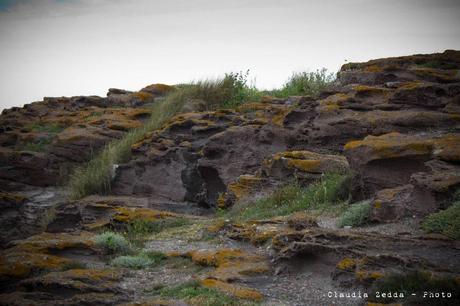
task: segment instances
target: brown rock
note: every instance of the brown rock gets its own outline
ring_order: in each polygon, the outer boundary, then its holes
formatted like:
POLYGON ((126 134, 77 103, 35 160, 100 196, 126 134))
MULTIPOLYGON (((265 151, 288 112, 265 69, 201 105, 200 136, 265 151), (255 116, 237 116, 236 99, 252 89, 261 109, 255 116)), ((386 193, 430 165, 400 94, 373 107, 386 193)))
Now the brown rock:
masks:
POLYGON ((381 190, 376 195, 372 203, 371 217, 371 221, 380 222, 389 222, 397 220, 412 214, 410 213, 415 210, 412 206, 420 203, 411 203, 414 186, 410 185, 404 185, 404 186, 381 190))
POLYGON ((424 134, 414 135, 407 135, 396 133, 391 133, 376 137, 374 136, 369 136, 360 141, 354 141, 350 142, 345 145, 345 153, 353 170, 359 173, 364 193, 371 196, 375 191, 386 188, 391 188, 406 184, 410 181, 411 175, 417 172, 425 172, 430 169, 424 163, 434 158, 453 162, 459 160, 459 152, 458 148, 460 141, 460 136, 456 134, 450 134, 438 136, 424 134))

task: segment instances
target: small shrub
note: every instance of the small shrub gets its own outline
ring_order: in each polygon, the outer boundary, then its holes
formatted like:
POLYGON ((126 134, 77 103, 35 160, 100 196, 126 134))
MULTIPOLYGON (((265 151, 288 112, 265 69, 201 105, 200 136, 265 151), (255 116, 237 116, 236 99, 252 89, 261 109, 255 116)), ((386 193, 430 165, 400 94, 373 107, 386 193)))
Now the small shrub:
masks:
POLYGON ((251 101, 259 101, 263 94, 253 85, 248 85, 249 69, 244 74, 242 71, 238 72, 233 72, 225 74, 223 82, 224 86, 229 88, 230 96, 227 101, 224 101, 221 106, 225 108, 234 108, 246 102, 251 101))
POLYGON ((137 255, 129 256, 121 256, 117 257, 111 261, 112 266, 121 267, 133 269, 142 269, 154 266, 166 258, 165 254, 155 252, 151 252, 147 253, 144 252, 137 255))
POLYGON ((403 293, 405 297, 404 299, 394 298, 377 298, 376 295, 369 294, 369 300, 373 302, 382 302, 387 303, 399 301, 404 302, 404 305, 432 305, 459 305, 460 299, 460 293, 458 285, 454 278, 444 277, 434 277, 431 273, 419 271, 415 271, 405 274, 395 273, 388 275, 374 283, 371 292, 376 292, 385 293, 392 292, 403 293), (423 298, 424 292, 434 292, 432 293, 450 292, 453 298, 448 299, 436 298, 426 299, 428 298, 423 298))
POLYGON ((318 96, 320 92, 324 90, 329 86, 335 81, 335 75, 332 73, 330 73, 324 68, 313 72, 296 72, 292 74, 292 75, 280 90, 276 90, 267 93, 279 97, 284 97, 300 95, 310 95, 314 97, 318 96))
POLYGON ((343 215, 339 218, 338 225, 339 227, 350 226, 356 227, 365 224, 369 222, 369 218, 371 210, 371 206, 370 201, 365 201, 353 204, 342 214, 343 215))
POLYGON ((451 238, 456 239, 460 239, 460 201, 456 202, 446 209, 442 211, 429 215, 422 223, 422 229, 428 232, 439 233, 451 238))
POLYGON ((103 250, 105 254, 124 254, 128 253, 131 249, 130 245, 126 238, 119 234, 114 232, 107 231, 103 233, 96 236, 94 240, 97 247, 99 247, 103 250))
POLYGON ((152 261, 149 259, 145 257, 139 256, 131 256, 127 255, 129 256, 120 256, 113 259, 111 263, 113 266, 134 269, 143 269, 148 267, 152 265, 152 261))

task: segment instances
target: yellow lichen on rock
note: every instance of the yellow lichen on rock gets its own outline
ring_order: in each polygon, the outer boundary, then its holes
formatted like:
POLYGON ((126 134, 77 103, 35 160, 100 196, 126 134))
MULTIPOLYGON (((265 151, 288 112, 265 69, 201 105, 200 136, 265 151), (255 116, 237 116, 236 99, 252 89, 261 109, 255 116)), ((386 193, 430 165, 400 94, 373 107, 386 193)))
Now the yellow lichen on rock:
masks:
POLYGON ((368 136, 361 140, 348 142, 343 148, 352 155, 354 150, 362 149, 366 150, 366 160, 395 158, 403 156, 414 156, 418 155, 433 156, 448 161, 460 161, 460 136, 454 134, 432 137, 420 135, 407 135, 395 132, 377 136, 368 136))
POLYGON ((52 270, 57 270, 63 267, 67 264, 71 262, 71 260, 64 258, 52 255, 40 253, 16 252, 12 252, 10 251, 0 255, 0 280, 4 280, 12 278, 15 279, 21 279, 25 278, 35 271, 52 270))
POLYGON ((373 65, 369 65, 364 67, 363 71, 373 73, 383 72, 383 68, 380 66, 375 64, 373 65))
POLYGON ((243 259, 245 254, 239 249, 221 249, 219 250, 197 250, 186 253, 186 256, 190 257, 195 263, 206 266, 218 266, 230 260, 239 259, 243 259))
POLYGON ((296 160, 292 159, 294 160, 288 160, 288 167, 297 169, 298 170, 305 172, 316 172, 320 169, 321 161, 319 160, 296 160))
POLYGON ((342 93, 338 93, 329 96, 326 98, 319 101, 319 111, 322 112, 328 112, 339 109, 344 103, 352 98, 351 94, 342 93))
POLYGON ((270 268, 265 257, 253 254, 247 253, 239 249, 235 249, 223 248, 225 249, 211 250, 196 250, 185 253, 183 256, 189 257, 197 264, 205 266, 211 266, 217 268, 208 274, 211 277, 226 282, 240 279, 247 275, 259 274, 267 272, 270 268))
POLYGON ((356 279, 362 282, 367 281, 374 281, 380 279, 384 277, 384 275, 382 272, 376 271, 369 271, 359 270, 355 272, 355 275, 356 279))
POLYGON ((44 233, 30 237, 24 240, 17 241, 13 247, 3 251, 0 255, 0 279, 17 278, 25 278, 35 271, 50 270, 59 270, 72 261, 70 259, 58 256, 53 254, 57 251, 62 251, 72 249, 83 249, 92 250, 94 243, 92 239, 93 234, 87 232, 83 232, 78 235, 74 235, 63 233, 58 234, 44 233))
POLYGON ((284 125, 284 120, 291 110, 289 107, 286 107, 284 106, 280 108, 274 108, 274 114, 271 120, 273 124, 278 125, 276 126, 283 127, 284 125))
POLYGON ((240 105, 235 109, 239 112, 250 112, 263 110, 267 110, 270 108, 270 104, 263 103, 257 102, 248 102, 250 103, 245 103, 241 105, 240 105))
POLYGON ((278 152, 270 159, 264 160, 263 165, 269 174, 275 167, 282 167, 299 172, 315 174, 319 174, 332 171, 342 172, 348 170, 348 163, 345 157, 337 155, 331 155, 323 154, 307 151, 288 151, 284 152, 278 152))
POLYGON ((279 233, 287 230, 285 217, 283 220, 277 220, 277 218, 273 218, 273 219, 261 221, 254 221, 246 222, 239 224, 232 224, 231 230, 226 233, 231 238, 239 240, 248 241, 255 245, 259 245, 271 239, 279 233))
POLYGON ((148 101, 153 99, 155 97, 150 93, 140 91, 142 92, 137 92, 133 93, 134 96, 144 102, 148 101))
POLYGON ((259 301, 263 299, 262 295, 259 291, 246 287, 236 285, 225 282, 220 281, 215 279, 208 278, 201 281, 201 283, 204 287, 216 289, 223 292, 231 295, 238 298, 259 301))
POLYGON ((160 83, 155 83, 157 84, 152 84, 147 86, 140 91, 150 93, 154 95, 158 95, 161 96, 166 94, 176 89, 174 86, 172 86, 160 83))
POLYGON ((425 67, 415 67, 409 70, 413 72, 414 72, 415 75, 421 78, 427 79, 431 81, 444 82, 448 83, 453 82, 458 82, 460 79, 460 72, 459 70, 451 69, 452 70, 437 69, 425 67))
POLYGON ((381 95, 388 95, 390 91, 390 90, 385 88, 373 86, 361 85, 356 85, 352 87, 354 88, 353 89, 356 93, 357 94, 362 94, 381 95))
POLYGON ((262 180, 261 178, 254 175, 242 175, 240 176, 239 176, 236 182, 232 183, 229 184, 228 189, 230 191, 235 195, 237 199, 241 199, 242 197, 246 195, 252 190, 261 184, 262 180))
POLYGON ((114 220, 121 222, 130 222, 135 220, 154 221, 165 218, 170 217, 176 217, 179 215, 164 211, 160 211, 147 208, 127 207, 116 207, 115 209, 116 213, 113 217, 114 220))
POLYGON ((0 192, 0 204, 11 204, 18 205, 24 202, 27 198, 22 195, 16 194, 17 193, 5 192, 0 192))
POLYGON ((350 270, 355 268, 357 263, 356 259, 347 257, 347 258, 342 259, 338 264, 337 262, 337 268, 341 270, 350 270))

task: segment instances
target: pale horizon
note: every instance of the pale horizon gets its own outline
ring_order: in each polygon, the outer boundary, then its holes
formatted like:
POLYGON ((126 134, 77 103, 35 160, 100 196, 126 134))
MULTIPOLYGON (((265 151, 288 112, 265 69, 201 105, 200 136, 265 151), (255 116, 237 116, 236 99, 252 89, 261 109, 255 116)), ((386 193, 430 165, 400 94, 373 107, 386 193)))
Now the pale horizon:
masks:
POLYGON ((249 70, 259 89, 279 88, 294 71, 314 71, 323 67, 334 73, 346 62, 359 62, 377 58, 426 53, 442 52, 447 49, 460 50, 460 2, 451 0, 433 1, 429 0, 387 1, 362 0, 284 1, 265 0, 243 1, 198 0, 194 1, 174 0, 167 1, 75 0, 0 0, 0 110, 40 100, 45 96, 105 95, 110 87, 137 90, 151 83, 175 84, 222 76, 227 72, 249 70))

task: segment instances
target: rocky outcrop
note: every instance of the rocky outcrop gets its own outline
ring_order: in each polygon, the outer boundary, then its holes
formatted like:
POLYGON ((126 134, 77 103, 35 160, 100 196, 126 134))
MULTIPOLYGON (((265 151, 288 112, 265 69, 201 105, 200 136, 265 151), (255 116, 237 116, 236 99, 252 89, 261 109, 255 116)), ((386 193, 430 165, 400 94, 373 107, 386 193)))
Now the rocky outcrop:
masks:
POLYGON ((67 181, 69 175, 75 167, 89 160, 108 143, 121 137, 131 129, 139 127, 150 117, 151 109, 149 105, 155 102, 155 98, 160 98, 174 87, 161 84, 149 85, 150 91, 131 92, 117 89, 110 89, 107 97, 84 96, 53 98, 45 97, 43 101, 27 104, 22 108, 4 109, 0 118, 0 191, 3 195, 0 201, 6 203, 0 207, 2 221, 0 225, 1 232, 0 246, 11 240, 23 238, 42 231, 54 214, 53 207, 67 201, 65 193, 60 187, 67 181), (22 200, 13 205, 13 198, 21 198, 22 200))
POLYGON ((117 169, 117 174, 113 190, 115 194, 148 196, 174 202, 191 201, 207 206, 215 206, 220 193, 226 192, 226 185, 235 180, 239 175, 256 171, 263 159, 272 153, 286 149, 288 132, 282 127, 282 121, 291 106, 254 103, 233 111, 228 110, 200 113, 189 113, 178 115, 165 124, 161 130, 146 136, 144 140, 132 147, 136 157, 128 164, 122 165, 117 169))
POLYGON ((38 186, 42 187, 60 185, 74 166, 89 160, 101 148, 107 143, 115 139, 121 138, 124 133, 133 128, 142 126, 144 120, 150 116, 150 110, 147 105, 173 88, 160 84, 155 84, 148 87, 160 89, 147 91, 143 89, 139 92, 130 92, 111 88, 106 98, 94 96, 80 96, 68 98, 46 98, 42 101, 27 104, 22 108, 15 107, 3 110, 0 120, 0 180, 3 190, 13 190, 26 189, 30 186, 38 186))
MULTIPOLYGON (((447 51, 441 54, 409 56, 346 64, 342 67, 337 84, 317 97, 262 98, 260 102, 247 103, 230 110, 206 111, 201 100, 192 101, 158 130, 148 133, 132 147, 133 159, 116 167, 110 196, 92 196, 76 201, 68 201, 59 186, 72 168, 86 161, 107 143, 142 125, 151 112, 149 105, 175 88, 155 83, 135 92, 111 88, 106 98, 96 97, 47 98, 43 101, 4 111, 0 119, 0 229, 2 233, 0 241, 0 303, 14 304, 115 304, 145 301, 158 302, 142 290, 168 269, 137 273, 107 266, 109 262, 94 245, 93 235, 107 228, 123 231, 136 224, 187 220, 184 227, 170 229, 157 235, 147 245, 150 251, 164 251, 166 258, 188 260, 188 264, 199 265, 205 270, 193 275, 200 285, 241 298, 260 301, 268 293, 264 286, 269 282, 273 288, 290 277, 290 273, 303 276, 288 281, 289 289, 308 290, 303 278, 320 288, 366 288, 392 271, 401 272, 425 269, 435 274, 458 277, 458 243, 437 235, 421 235, 418 230, 421 218, 448 205, 460 183, 460 51, 447 51), (333 221, 300 212, 287 216, 238 223, 199 216, 212 213, 216 207, 225 209, 235 204, 248 203, 293 180, 305 186, 322 178, 327 172, 340 172, 353 180, 352 201, 367 200, 371 207, 368 217, 372 225, 368 228, 338 229, 333 221), (88 269, 74 268, 75 261, 90 262, 88 269), (395 235, 385 233, 390 226, 395 235), (314 274, 301 274, 306 268, 314 274)), ((292 303, 305 304, 306 298, 292 303)))
POLYGON ((460 56, 458 51, 450 50, 444 52, 435 54, 404 56, 391 58, 378 59, 363 63, 349 63, 344 65, 339 73, 342 85, 357 83, 368 85, 383 84, 388 82, 403 81, 410 81, 420 79, 426 81, 440 83, 455 83, 460 81, 460 75, 458 75, 458 71, 460 63, 460 56))
POLYGON ((369 136, 360 141, 353 141, 345 144, 345 153, 350 161, 352 169, 359 173, 359 188, 362 197, 367 198, 376 195, 373 207, 373 217, 375 221, 391 221, 409 215, 426 215, 439 209, 460 184, 459 168, 456 164, 459 160, 459 152, 460 134, 435 134, 423 133, 409 134, 391 133, 379 136, 369 136))

